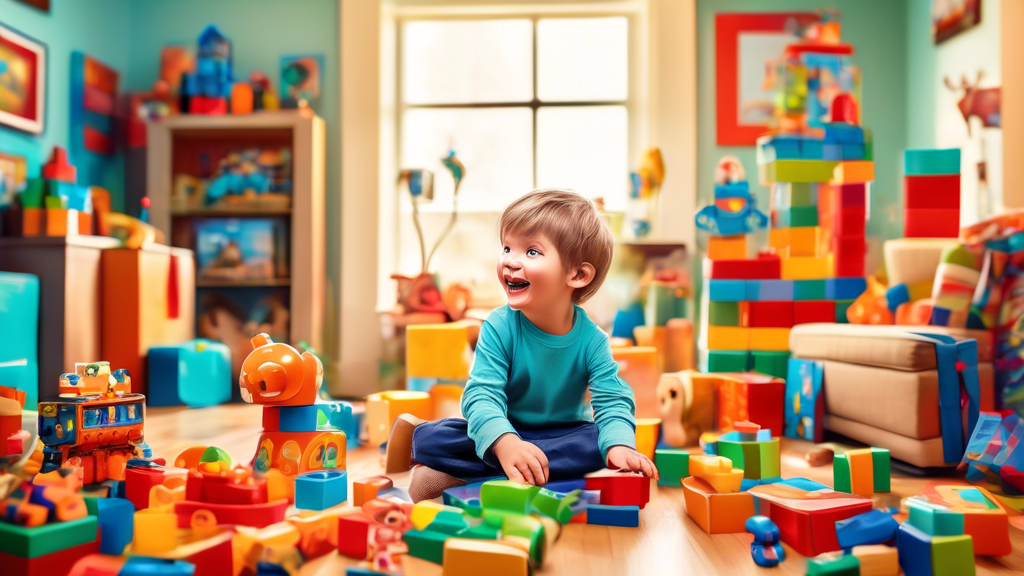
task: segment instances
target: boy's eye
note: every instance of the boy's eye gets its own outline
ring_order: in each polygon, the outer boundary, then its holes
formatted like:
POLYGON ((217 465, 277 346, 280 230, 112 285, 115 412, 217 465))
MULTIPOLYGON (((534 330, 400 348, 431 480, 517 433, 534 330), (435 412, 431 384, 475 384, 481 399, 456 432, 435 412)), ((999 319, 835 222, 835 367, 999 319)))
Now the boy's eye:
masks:
POLYGON ((507 254, 508 253, 510 252, 510 248, 508 246, 504 246, 503 248, 503 252, 507 254))
POLYGON ((541 254, 537 251, 538 250, 533 249, 531 249, 527 251, 527 255, 530 256, 536 256, 541 254))

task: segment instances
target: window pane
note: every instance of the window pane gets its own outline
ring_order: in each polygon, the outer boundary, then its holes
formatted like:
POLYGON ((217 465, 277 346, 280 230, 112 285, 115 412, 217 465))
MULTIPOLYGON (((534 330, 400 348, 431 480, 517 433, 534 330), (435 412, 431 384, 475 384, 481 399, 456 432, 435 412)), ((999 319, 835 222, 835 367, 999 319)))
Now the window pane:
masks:
POLYGON ((404 112, 401 140, 401 168, 425 168, 434 172, 434 205, 448 209, 451 205, 454 181, 440 160, 451 149, 455 149, 466 170, 458 198, 459 208, 467 210, 499 210, 512 199, 532 189, 533 171, 532 119, 530 109, 526 107, 509 108, 481 108, 411 109, 404 112))
POLYGON ((538 64, 538 98, 542 101, 581 101, 626 100, 628 96, 628 20, 624 17, 586 18, 542 19, 538 22, 537 36, 538 64))
POLYGON ((593 106, 567 107, 541 107, 537 114, 537 187, 569 187, 589 198, 604 196, 608 209, 623 209, 628 190, 628 121, 626 108, 622 106, 593 106))
POLYGON ((532 23, 529 19, 503 19, 499 20, 414 21, 404 24, 402 40, 402 89, 404 102, 412 104, 487 102, 528 102, 533 96, 532 61, 533 57, 532 23))

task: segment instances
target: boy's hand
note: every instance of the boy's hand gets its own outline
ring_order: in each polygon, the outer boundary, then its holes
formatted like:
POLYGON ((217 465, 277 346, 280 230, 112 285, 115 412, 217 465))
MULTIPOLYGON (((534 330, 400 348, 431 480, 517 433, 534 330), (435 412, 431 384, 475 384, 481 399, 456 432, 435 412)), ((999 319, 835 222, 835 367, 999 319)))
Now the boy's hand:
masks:
POLYGON ((546 484, 548 477, 548 459, 542 450, 532 443, 524 441, 515 434, 507 433, 499 438, 494 444, 492 449, 509 479, 522 483, 540 486, 546 484))
POLYGON ((651 460, 646 456, 629 447, 622 445, 618 445, 610 448, 607 454, 607 462, 608 468, 642 472, 646 477, 650 478, 659 479, 660 475, 657 469, 651 460))

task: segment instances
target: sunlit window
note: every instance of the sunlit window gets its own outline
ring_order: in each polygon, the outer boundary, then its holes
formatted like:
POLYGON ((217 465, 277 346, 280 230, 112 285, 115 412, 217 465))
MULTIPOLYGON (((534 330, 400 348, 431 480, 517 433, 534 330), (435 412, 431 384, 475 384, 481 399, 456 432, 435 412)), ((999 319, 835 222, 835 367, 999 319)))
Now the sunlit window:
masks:
POLYGON ((444 210, 451 206, 452 183, 439 159, 454 148, 468 171, 459 193, 460 211, 500 211, 508 202, 535 187, 570 187, 590 198, 605 197, 607 208, 623 210, 628 192, 629 150, 629 19, 625 16, 607 17, 532 17, 402 20, 398 39, 399 167, 432 169, 436 176, 433 209, 444 210))

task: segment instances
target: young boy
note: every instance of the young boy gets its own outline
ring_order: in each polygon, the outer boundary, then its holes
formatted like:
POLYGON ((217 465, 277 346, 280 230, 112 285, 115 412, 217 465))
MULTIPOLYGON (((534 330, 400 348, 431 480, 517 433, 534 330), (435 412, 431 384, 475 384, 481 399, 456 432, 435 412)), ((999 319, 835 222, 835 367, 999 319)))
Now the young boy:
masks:
POLYGON ((639 471, 649 477, 658 477, 652 461, 636 451, 633 391, 618 376, 618 366, 612 357, 608 338, 578 306, 597 291, 607 274, 613 251, 613 238, 591 202, 570 190, 538 190, 519 198, 506 209, 500 220, 501 255, 497 264, 497 275, 507 295, 509 304, 493 311, 482 326, 470 375, 460 404, 466 420, 453 418, 425 423, 405 414, 396 421, 388 447, 388 469, 392 470, 393 453, 404 449, 405 455, 397 457, 408 464, 410 438, 413 473, 409 492, 414 501, 437 498, 444 489, 464 484, 467 479, 504 475, 518 482, 541 486, 551 480, 573 479, 605 467, 639 471), (593 413, 583 397, 589 386, 593 413))

